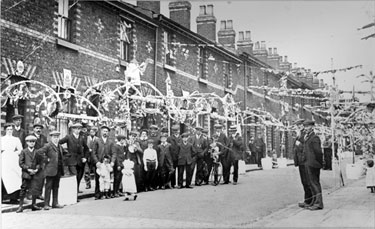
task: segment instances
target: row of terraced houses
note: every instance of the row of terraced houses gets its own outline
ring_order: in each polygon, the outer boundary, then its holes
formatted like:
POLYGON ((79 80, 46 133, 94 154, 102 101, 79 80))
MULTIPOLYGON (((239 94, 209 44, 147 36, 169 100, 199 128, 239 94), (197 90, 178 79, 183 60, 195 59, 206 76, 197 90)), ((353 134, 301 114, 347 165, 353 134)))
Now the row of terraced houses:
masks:
MULTIPOLYGON (((166 79, 169 74, 174 95, 181 96, 183 91, 213 92, 221 97, 230 92, 236 101, 240 101, 241 109, 254 108, 261 108, 281 119, 281 99, 292 107, 297 103, 301 105, 296 109, 291 109, 283 121, 289 123, 298 117, 310 119, 312 114, 302 107, 307 104, 314 105, 318 104, 319 100, 294 97, 284 98, 268 94, 263 90, 252 89, 247 86, 261 86, 280 87, 280 75, 261 70, 262 68, 286 71, 296 71, 295 66, 288 62, 287 56, 280 56, 275 48, 266 48, 265 42, 252 42, 250 31, 235 31, 232 20, 221 20, 217 32, 213 5, 201 5, 199 15, 196 19, 197 25, 196 33, 191 29, 191 3, 187 1, 174 1, 169 3, 169 17, 160 14, 160 1, 138 1, 136 6, 124 1, 31 0, 19 2, 18 0, 3 0, 1 6, 1 72, 2 84, 7 80, 13 83, 25 78, 39 81, 55 88, 61 89, 61 85, 57 85, 56 77, 60 75, 66 70, 70 71, 75 88, 83 92, 92 83, 112 79, 123 79, 118 72, 118 66, 123 72, 127 63, 134 59, 141 63, 148 59, 149 63, 141 79, 154 84, 162 93, 166 95, 166 79), (22 61, 25 69, 20 76, 16 74, 18 61, 22 61)), ((287 88, 315 89, 321 87, 323 83, 309 74, 302 74, 296 77, 288 76, 287 88)), ((288 150, 292 142, 291 134, 284 135, 285 139, 281 139, 281 132, 272 127, 267 127, 267 145, 280 154, 281 141, 285 142, 288 150)), ((20 100, 19 113, 24 115, 24 127, 30 130, 35 113, 35 102, 20 100)), ((10 121, 15 108, 10 103, 2 104, 2 122, 10 121)), ((260 127, 244 127, 246 139, 260 133, 260 127)), ((207 128, 212 128, 212 121, 203 118, 199 124, 207 128)), ((257 122, 256 118, 250 118, 245 122, 252 123, 257 122)))

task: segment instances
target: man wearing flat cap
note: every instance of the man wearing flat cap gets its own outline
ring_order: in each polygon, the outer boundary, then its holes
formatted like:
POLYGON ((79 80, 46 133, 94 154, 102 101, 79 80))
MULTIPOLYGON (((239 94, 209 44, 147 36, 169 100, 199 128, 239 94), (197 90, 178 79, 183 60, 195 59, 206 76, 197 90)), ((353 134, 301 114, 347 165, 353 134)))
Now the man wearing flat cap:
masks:
POLYGON ((81 193, 79 186, 84 173, 85 164, 90 155, 89 154, 89 149, 86 140, 84 136, 80 134, 82 126, 80 123, 76 123, 71 126, 71 133, 67 135, 63 138, 59 140, 59 144, 67 144, 68 154, 65 155, 66 159, 65 164, 66 174, 75 175, 77 180, 77 193, 81 193))
POLYGON ((197 167, 195 179, 195 183, 196 187, 201 185, 203 181, 205 176, 203 173, 203 168, 204 156, 208 150, 208 144, 202 133, 203 128, 199 126, 198 126, 194 128, 196 131, 194 135, 190 138, 190 142, 192 145, 196 154, 194 156, 193 154, 192 169, 192 174, 194 174, 194 170, 196 166, 197 167))
POLYGON ((196 154, 194 148, 191 143, 188 142, 189 134, 190 133, 184 133, 181 135, 182 141, 183 142, 179 144, 178 161, 178 183, 179 189, 183 188, 183 175, 186 168, 186 177, 185 188, 194 188, 192 187, 191 186, 191 182, 193 173, 191 165, 193 161, 193 158, 196 154))
POLYGON ((59 140, 60 132, 56 131, 52 131, 50 134, 51 138, 50 142, 38 150, 37 153, 44 155, 45 159, 45 166, 44 171, 46 183, 45 184, 44 210, 49 210, 51 207, 50 202, 51 192, 52 190, 52 208, 63 208, 63 206, 58 203, 58 195, 60 179, 64 174, 64 169, 63 150, 62 146, 59 144, 59 140))
POLYGON ((37 139, 35 146, 35 149, 39 149, 41 148, 48 143, 47 137, 42 134, 42 129, 45 127, 41 124, 37 123, 33 125, 33 135, 38 138, 37 139))
POLYGON ((242 160, 244 151, 243 140, 240 134, 241 133, 237 133, 237 127, 232 125, 229 129, 230 134, 229 139, 229 158, 227 158, 227 164, 225 167, 225 172, 223 167, 223 175, 224 183, 229 183, 231 166, 233 165, 234 168, 233 173, 233 185, 236 185, 238 181, 238 176, 239 160, 242 160))
POLYGON ((91 187, 91 172, 95 170, 95 165, 91 156, 92 155, 94 142, 98 139, 97 134, 98 128, 95 126, 90 126, 89 130, 89 134, 87 137, 87 144, 89 151, 89 155, 88 160, 85 167, 85 172, 84 177, 86 184, 86 189, 90 189, 91 187))
POLYGON ((306 208, 313 210, 319 210, 324 208, 323 204, 322 191, 320 181, 320 170, 323 166, 323 155, 322 151, 320 138, 316 135, 313 129, 314 125, 315 125, 314 121, 306 120, 303 124, 305 129, 304 142, 304 146, 303 150, 305 154, 306 159, 304 163, 309 183, 310 189, 312 193, 312 202, 309 204, 312 205, 306 208))
POLYGON ((172 126, 172 135, 168 137, 167 141, 170 145, 170 152, 172 159, 173 164, 173 168, 174 172, 171 175, 171 184, 172 188, 174 188, 176 184, 176 171, 178 164, 178 158, 179 146, 182 142, 182 140, 180 134, 180 126, 177 124, 176 124, 172 126))
POLYGON ((123 196, 123 194, 119 192, 120 188, 123 175, 122 171, 124 168, 123 162, 125 161, 127 152, 126 141, 126 136, 124 135, 117 135, 116 139, 118 140, 114 146, 113 151, 112 161, 114 161, 113 174, 114 174, 113 189, 113 196, 116 197, 123 196))
POLYGON ((24 116, 20 115, 15 115, 11 118, 13 119, 14 127, 12 135, 19 138, 21 142, 23 147, 27 146, 26 145, 25 142, 26 132, 21 126, 22 120, 24 116))
MULTIPOLYGON (((115 143, 111 140, 109 138, 109 134, 110 128, 107 126, 103 125, 102 127, 101 125, 101 135, 93 144, 92 156, 93 162, 96 166, 98 168, 103 161, 105 155, 109 158, 112 158, 113 152, 113 148, 115 143)), ((95 199, 101 199, 102 195, 100 191, 99 175, 95 172, 95 199)), ((115 162, 111 162, 111 166, 113 167, 115 162)))

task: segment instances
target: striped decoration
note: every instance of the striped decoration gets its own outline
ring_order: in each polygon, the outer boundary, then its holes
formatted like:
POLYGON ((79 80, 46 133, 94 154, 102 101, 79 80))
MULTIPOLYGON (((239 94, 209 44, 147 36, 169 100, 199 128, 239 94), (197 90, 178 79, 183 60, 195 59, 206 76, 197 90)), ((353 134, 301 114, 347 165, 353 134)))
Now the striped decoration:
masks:
MULTIPOLYGON (((64 79, 63 73, 58 72, 56 71, 52 71, 53 78, 56 86, 64 87, 63 82, 64 82, 63 78, 64 79)), ((72 80, 71 87, 77 89, 81 81, 81 79, 77 77, 73 76, 72 75, 72 80)))
MULTIPOLYGON (((9 58, 2 57, 2 64, 4 67, 7 74, 8 75, 17 75, 16 73, 17 65, 17 61, 13 60, 12 60, 9 58)), ((36 70, 36 66, 24 63, 24 71, 21 76, 28 79, 32 79, 34 76, 36 70)))

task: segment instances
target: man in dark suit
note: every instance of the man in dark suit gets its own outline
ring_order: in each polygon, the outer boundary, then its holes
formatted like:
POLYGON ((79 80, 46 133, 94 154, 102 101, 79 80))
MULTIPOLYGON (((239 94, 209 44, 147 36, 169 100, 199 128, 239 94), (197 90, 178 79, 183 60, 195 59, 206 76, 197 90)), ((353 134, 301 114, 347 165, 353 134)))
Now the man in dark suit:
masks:
POLYGON ((87 158, 88 160, 85 167, 85 173, 84 178, 86 182, 86 189, 91 189, 91 172, 95 170, 95 165, 93 162, 92 156, 91 158, 94 142, 99 138, 95 135, 97 135, 98 128, 95 126, 90 126, 89 134, 87 137, 87 145, 89 149, 89 157, 87 158))
POLYGON ((64 169, 63 154, 62 156, 63 149, 59 143, 59 139, 60 133, 57 131, 52 131, 50 134, 51 138, 51 142, 46 145, 37 151, 46 157, 46 163, 44 171, 46 179, 45 190, 44 210, 50 210, 50 202, 51 190, 53 197, 52 204, 52 208, 63 208, 63 206, 58 204, 58 194, 60 179, 64 174, 64 169))
POLYGON ((117 142, 113 147, 113 151, 112 160, 114 163, 113 171, 114 175, 113 194, 114 198, 115 197, 123 196, 123 194, 119 191, 122 179, 123 176, 122 171, 124 168, 123 162, 125 161, 127 152, 126 141, 126 136, 124 135, 119 135, 115 138, 117 138, 117 142))
POLYGON ((35 146, 35 149, 39 149, 43 147, 44 145, 48 143, 47 138, 47 137, 42 134, 43 125, 37 123, 33 125, 33 133, 37 139, 35 146))
POLYGON ((230 169, 232 165, 234 166, 233 175, 233 185, 237 185, 238 179, 238 174, 239 160, 242 160, 244 151, 243 140, 240 134, 241 133, 237 133, 237 127, 235 126, 231 126, 229 130, 230 134, 229 141, 230 154, 229 163, 230 161, 229 167, 226 172, 224 177, 224 181, 228 181, 229 183, 230 175, 230 169))
POLYGON ((298 204, 299 207, 304 208, 308 207, 312 205, 312 194, 309 183, 307 172, 305 165, 306 158, 304 150, 304 137, 305 131, 303 127, 303 122, 305 121, 304 119, 300 119, 293 123, 296 127, 296 138, 293 145, 294 159, 294 165, 298 167, 302 185, 304 190, 304 201, 298 204))
POLYGON ((172 188, 174 188, 176 184, 176 169, 178 165, 178 158, 179 146, 182 142, 182 140, 180 134, 180 126, 178 125, 173 125, 172 128, 172 134, 169 138, 168 136, 167 142, 170 143, 170 152, 172 159, 173 163, 173 167, 174 171, 171 175, 171 184, 172 188))
POLYGON ((13 119, 14 127, 12 135, 19 138, 21 142, 23 147, 26 147, 25 140, 26 136, 26 132, 21 126, 22 120, 24 116, 20 115, 15 115, 11 118, 13 119))
POLYGON ((195 184, 196 186, 200 186, 204 179, 203 170, 204 155, 205 155, 208 150, 208 144, 202 133, 203 128, 198 126, 197 125, 195 134, 190 138, 190 142, 193 146, 194 149, 196 153, 196 155, 193 159, 192 166, 192 174, 194 173, 195 165, 197 167, 195 179, 195 184))
POLYGON ((162 133, 161 138, 161 143, 158 147, 159 154, 158 161, 158 173, 160 174, 161 180, 161 184, 160 184, 162 189, 169 188, 170 188, 170 177, 173 171, 173 163, 170 151, 170 145, 171 144, 167 143, 168 133, 162 133))
POLYGON ((80 135, 80 133, 82 126, 80 123, 76 123, 71 126, 72 133, 65 136, 64 138, 60 139, 59 144, 67 144, 68 155, 66 153, 65 169, 64 173, 72 175, 76 175, 77 183, 77 192, 80 193, 79 186, 84 173, 84 166, 89 156, 89 149, 86 140, 84 136, 80 135))
MULTIPOLYGON (((96 168, 103 162, 104 156, 109 156, 107 157, 112 158, 113 152, 114 143, 113 141, 109 139, 109 133, 110 129, 109 127, 105 125, 101 127, 101 137, 100 137, 95 141, 93 145, 92 156, 93 162, 96 166, 96 168)), ((96 172, 95 175, 95 198, 96 200, 101 198, 100 186, 99 181, 99 176, 96 172)), ((114 162, 111 162, 111 166, 114 166, 114 162)))
POLYGON ((229 143, 230 143, 229 140, 223 131, 223 126, 220 124, 216 124, 214 125, 216 132, 217 137, 218 135, 217 143, 221 149, 220 161, 221 161, 223 168, 223 177, 224 183, 222 184, 229 184, 230 160, 229 162, 230 158, 229 143), (228 170, 228 166, 229 168, 229 173, 228 170))
POLYGON ((323 166, 323 155, 322 151, 320 138, 314 133, 313 128, 315 124, 314 121, 307 120, 303 123, 305 128, 304 143, 304 151, 306 159, 305 163, 305 167, 307 172, 310 188, 312 192, 313 199, 312 206, 308 207, 308 209, 313 210, 319 210, 324 208, 323 204, 322 191, 320 181, 320 170, 323 166))
POLYGON ((256 138, 253 143, 249 145, 249 147, 251 151, 252 154, 254 154, 256 162, 258 166, 258 167, 262 167, 261 160, 265 155, 265 144, 263 140, 263 136, 262 134, 258 134, 256 138))
POLYGON ((194 188, 189 185, 191 185, 192 173, 191 165, 193 161, 193 157, 196 155, 193 146, 188 141, 189 134, 188 133, 184 133, 181 137, 182 137, 182 141, 179 145, 178 162, 178 183, 179 189, 183 188, 183 175, 185 168, 186 170, 186 181, 185 188, 194 188))

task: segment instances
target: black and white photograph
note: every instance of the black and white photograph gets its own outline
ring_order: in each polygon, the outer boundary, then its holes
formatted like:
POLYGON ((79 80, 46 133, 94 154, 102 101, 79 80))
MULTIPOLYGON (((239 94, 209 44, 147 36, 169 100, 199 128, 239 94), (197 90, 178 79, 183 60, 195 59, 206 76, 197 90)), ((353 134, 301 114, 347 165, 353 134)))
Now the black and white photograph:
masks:
POLYGON ((375 228, 375 0, 192 0, 188 1, 172 0, 0 0, 1 116, 0 122, 1 174, 1 229, 36 228, 235 228, 375 228))

